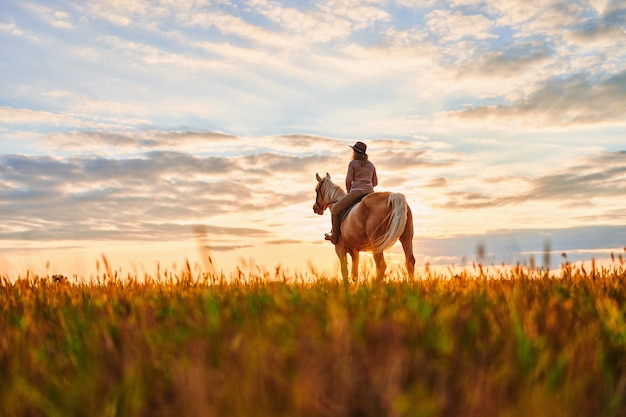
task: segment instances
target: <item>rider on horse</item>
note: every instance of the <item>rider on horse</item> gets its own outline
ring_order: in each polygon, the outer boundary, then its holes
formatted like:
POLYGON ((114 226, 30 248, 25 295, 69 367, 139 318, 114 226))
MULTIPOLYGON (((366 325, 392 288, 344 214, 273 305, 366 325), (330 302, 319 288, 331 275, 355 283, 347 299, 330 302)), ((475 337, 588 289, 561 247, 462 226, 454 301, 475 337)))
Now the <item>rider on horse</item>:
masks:
POLYGON ((348 166, 346 177, 346 188, 347 194, 332 205, 331 210, 331 215, 332 228, 331 232, 325 235, 325 239, 331 241, 334 245, 338 242, 340 234, 340 226, 341 222, 340 217, 342 212, 358 202, 365 196, 373 192, 375 187, 378 183, 376 169, 373 163, 369 161, 366 152, 367 147, 363 142, 357 141, 354 146, 350 146, 353 150, 353 157, 348 166))

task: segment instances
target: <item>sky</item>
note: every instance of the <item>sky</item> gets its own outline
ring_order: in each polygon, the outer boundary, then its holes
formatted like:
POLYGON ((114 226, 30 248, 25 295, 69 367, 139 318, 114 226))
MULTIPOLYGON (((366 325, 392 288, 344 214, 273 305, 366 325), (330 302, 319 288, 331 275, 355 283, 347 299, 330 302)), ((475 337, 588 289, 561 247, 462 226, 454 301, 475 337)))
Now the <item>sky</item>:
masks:
MULTIPOLYGON (((228 273, 234 269, 338 272, 333 246, 322 237, 330 228, 330 215, 313 214, 315 173, 328 174, 342 186, 353 143, 363 140, 380 177, 377 190, 404 193, 414 213, 416 264, 460 268, 474 263, 558 266, 565 253, 570 261, 607 258, 624 254, 626 243, 626 1, 436 0, 213 1, 173 0, 2 1, 0 9, 0 275, 34 273, 88 274, 108 264, 126 274, 179 269, 188 259, 195 267, 228 273)), ((386 253, 391 263, 402 260, 399 243, 386 253)))

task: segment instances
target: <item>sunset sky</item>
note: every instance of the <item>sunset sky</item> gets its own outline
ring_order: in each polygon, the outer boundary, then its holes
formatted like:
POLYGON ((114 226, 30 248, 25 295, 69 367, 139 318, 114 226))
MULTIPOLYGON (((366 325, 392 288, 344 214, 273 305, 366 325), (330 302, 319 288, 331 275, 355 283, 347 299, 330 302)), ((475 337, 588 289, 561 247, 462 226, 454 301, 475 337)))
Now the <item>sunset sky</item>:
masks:
MULTIPOLYGON (((477 260, 477 246, 485 247, 487 264, 542 262, 545 243, 549 241, 552 267, 558 266, 563 252, 572 260, 610 257, 610 253, 623 254, 626 243, 626 1, 459 0, 450 2, 397 0, 251 1, 134 0, 2 1, 0 11, 0 275, 31 272, 72 274, 93 270, 101 254, 125 272, 152 272, 158 261, 163 269, 211 257, 217 269, 229 272, 236 265, 308 269, 308 264, 337 273, 333 246, 322 239, 330 227, 330 215, 313 214, 315 173, 328 173, 341 186, 355 140, 365 141, 381 182, 376 189, 403 192, 414 212, 417 267, 427 264, 460 267, 477 260)), ((400 245, 390 249, 388 259, 399 260, 400 245)))

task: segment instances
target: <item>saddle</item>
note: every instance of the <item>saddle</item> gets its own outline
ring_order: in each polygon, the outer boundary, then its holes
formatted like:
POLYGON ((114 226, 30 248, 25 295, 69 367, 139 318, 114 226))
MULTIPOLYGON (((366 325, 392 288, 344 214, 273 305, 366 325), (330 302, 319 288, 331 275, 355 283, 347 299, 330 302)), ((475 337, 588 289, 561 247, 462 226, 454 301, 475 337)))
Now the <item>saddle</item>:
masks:
POLYGON ((353 208, 357 206, 361 201, 364 198, 370 194, 366 194, 357 199, 352 205, 348 207, 340 213, 340 218, 339 216, 340 223, 338 224, 341 224, 345 219, 353 208))
POLYGON ((340 228, 342 223, 348 215, 352 209, 360 203, 362 199, 368 195, 368 193, 358 198, 348 207, 341 212, 338 216, 333 214, 332 219, 332 232, 325 234, 325 239, 330 241, 334 244, 337 244, 337 240, 339 236, 340 232, 340 228))

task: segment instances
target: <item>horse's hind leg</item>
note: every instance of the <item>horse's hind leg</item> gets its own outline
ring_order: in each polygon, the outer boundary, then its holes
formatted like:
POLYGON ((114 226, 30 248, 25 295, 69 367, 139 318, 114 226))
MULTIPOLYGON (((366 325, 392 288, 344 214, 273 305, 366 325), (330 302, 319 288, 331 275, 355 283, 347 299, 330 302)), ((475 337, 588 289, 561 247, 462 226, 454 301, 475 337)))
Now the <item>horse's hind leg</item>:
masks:
POLYGON ((415 258, 413 252, 413 237, 414 233, 413 224, 412 213, 409 206, 408 208, 407 217, 407 222, 404 230, 402 234, 399 239, 402 245, 405 255, 405 263, 408 275, 410 278, 414 278, 414 272, 415 258))
POLYGON ((415 261, 416 262, 415 258, 413 254, 413 248, 412 239, 407 240, 402 240, 401 242, 405 255, 405 264, 409 278, 414 278, 415 261))
POLYGON ((378 281, 382 281, 384 278, 384 276, 387 264, 386 263, 383 252, 379 252, 381 253, 374 253, 373 256, 375 261, 376 267, 376 277, 378 281))

